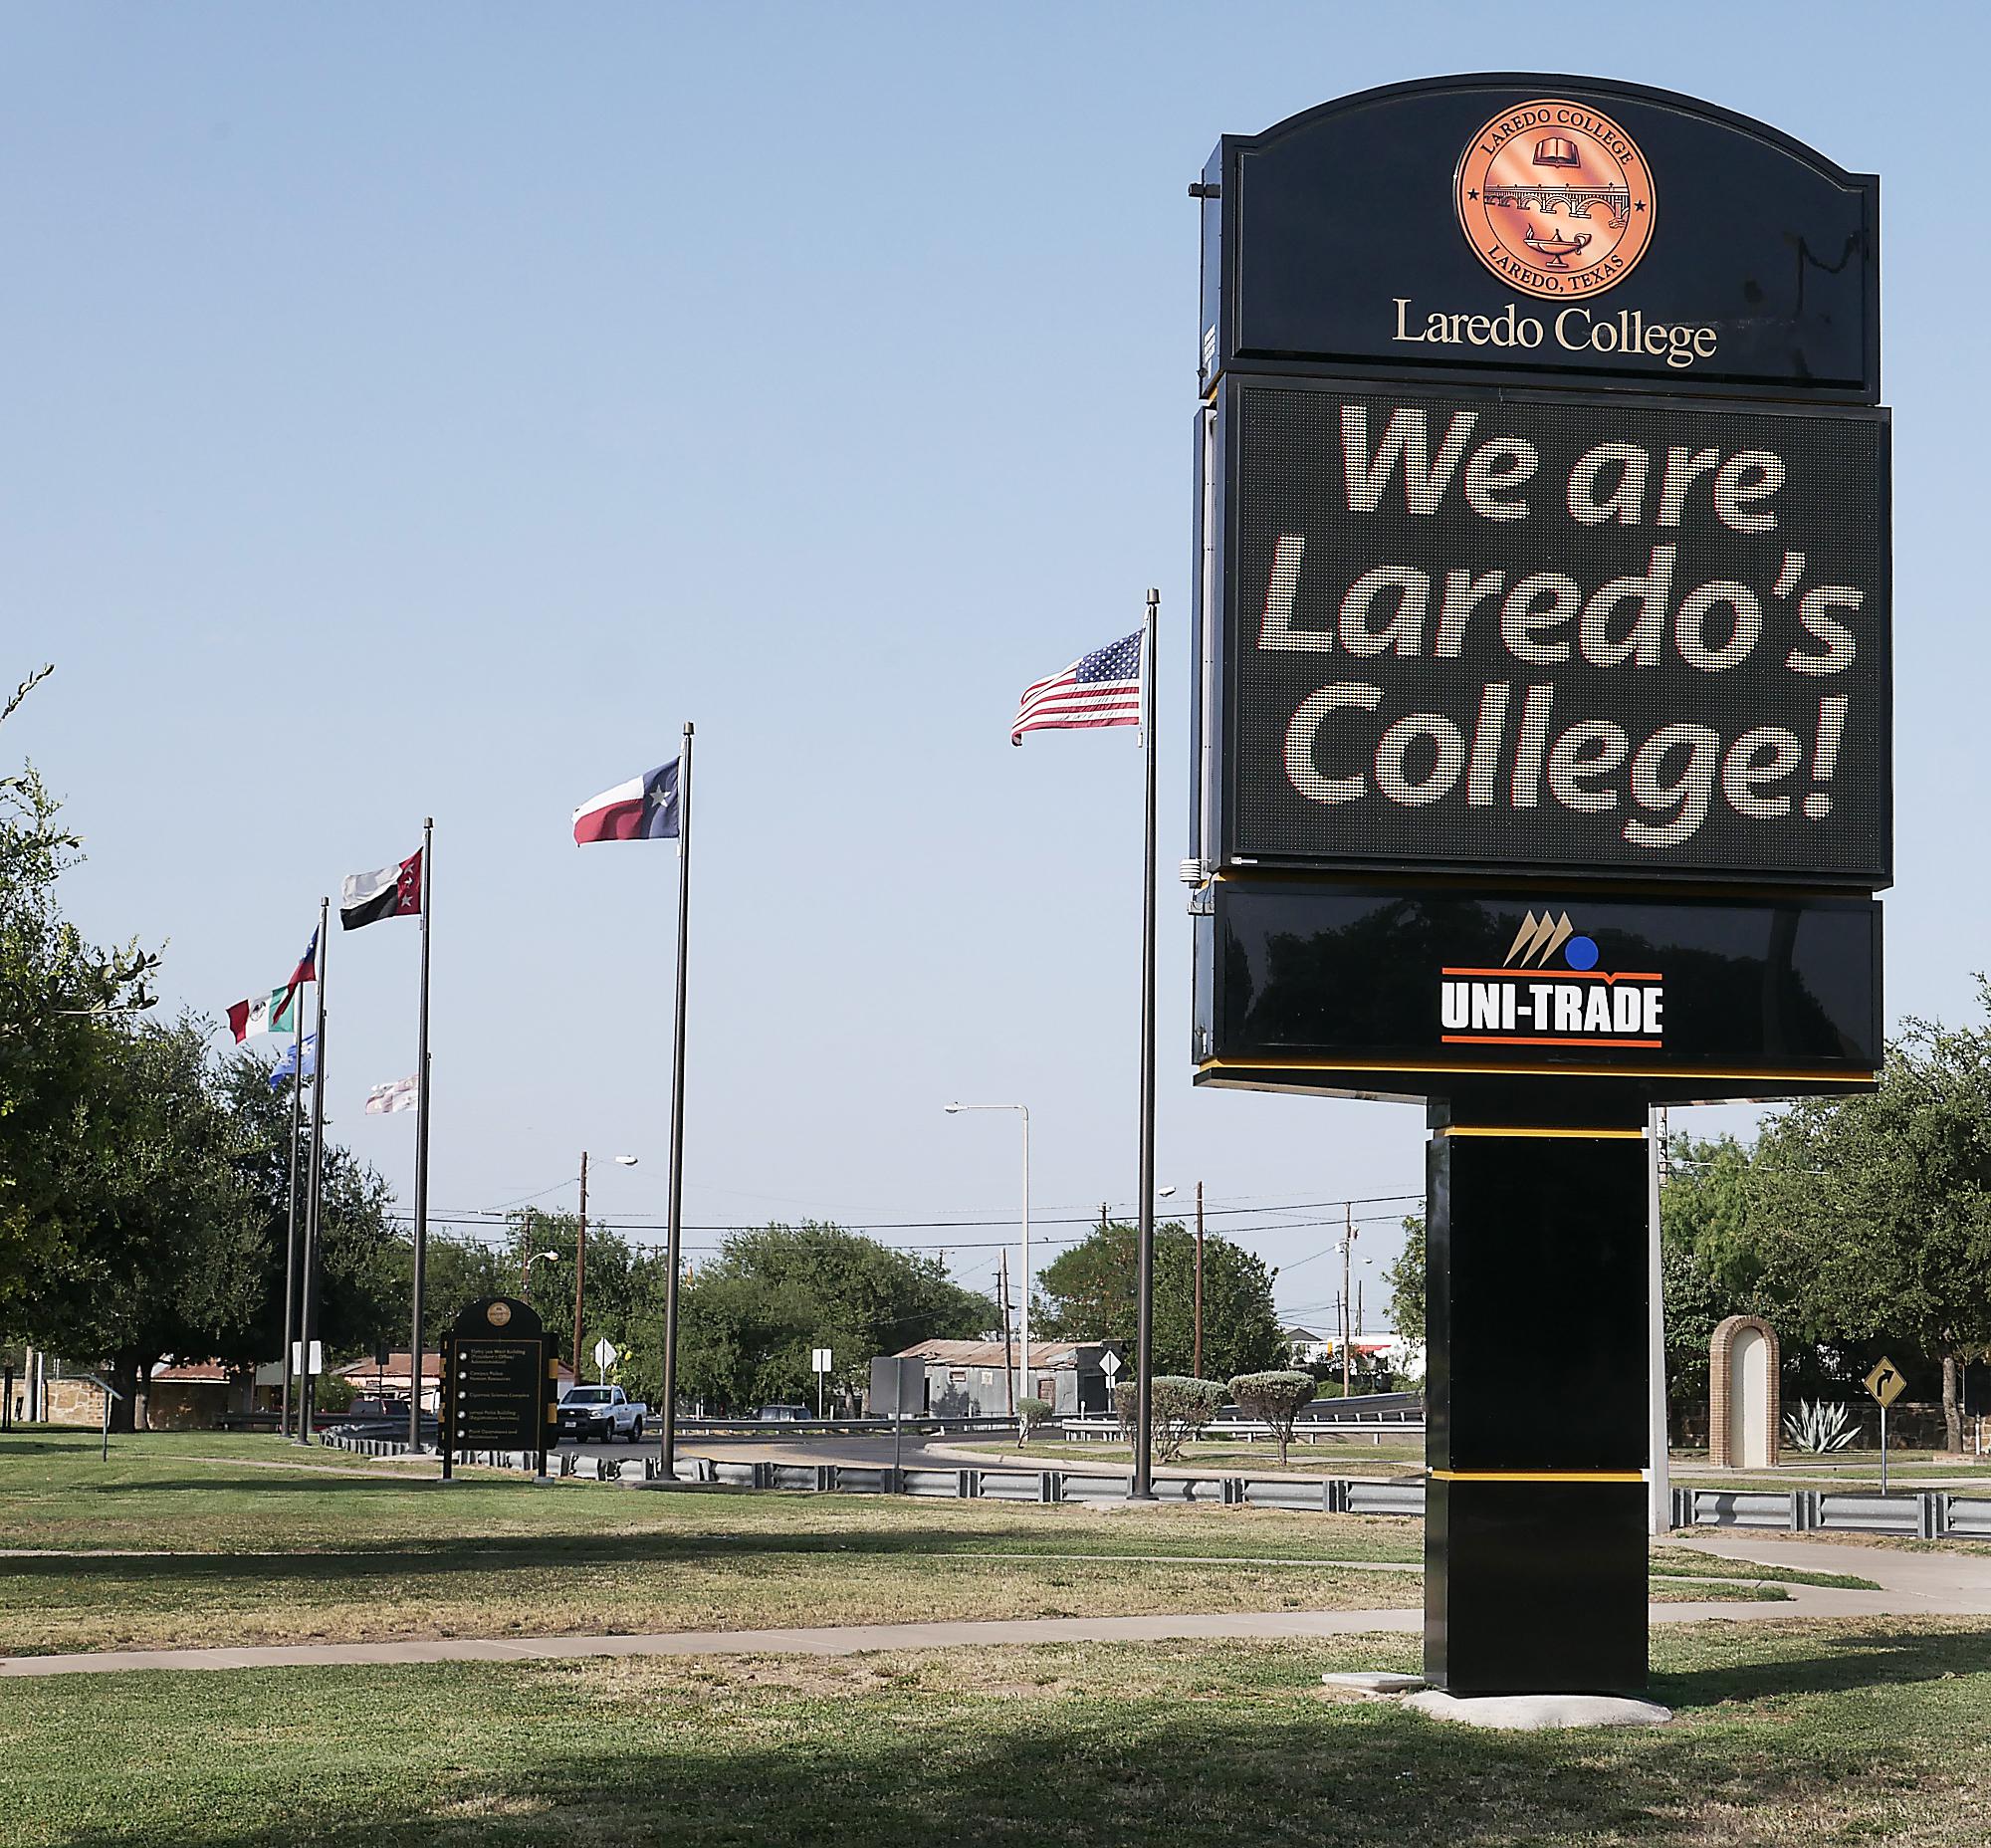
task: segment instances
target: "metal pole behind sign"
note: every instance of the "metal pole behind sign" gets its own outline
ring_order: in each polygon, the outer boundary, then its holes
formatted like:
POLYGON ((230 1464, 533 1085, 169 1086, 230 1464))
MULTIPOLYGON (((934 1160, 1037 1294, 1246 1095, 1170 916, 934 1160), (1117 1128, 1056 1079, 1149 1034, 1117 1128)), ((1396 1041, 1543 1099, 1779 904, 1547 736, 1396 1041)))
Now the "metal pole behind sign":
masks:
MULTIPOLYGON (((321 1258, 324 1163, 323 1157, 327 1058, 327 973, 329 962, 329 897, 322 897, 316 1011, 316 1045, 312 1137, 309 1172, 310 1193, 304 1253, 300 1322, 304 1366, 308 1373, 300 1390, 299 1441, 309 1445, 312 1435, 316 1380, 311 1368, 313 1339, 317 1325, 317 1295, 321 1258)), ((411 1356, 412 1390, 419 1400, 420 1355, 411 1356)))
POLYGON ((1888 1460, 1887 1455, 1888 1435, 1887 1406, 1884 1401, 1880 1404, 1880 1494, 1884 1497, 1888 1491, 1888 1460))
POLYGON ((424 1307, 427 1233, 430 1101, 430 1063, 429 1040, 431 922, 433 873, 432 854, 433 817, 425 817, 422 853, 420 929, 421 939, 418 1020, 418 1072, 412 1286, 411 1381, 408 1442, 412 1451, 421 1451, 419 1418, 425 1346, 424 1307))
POLYGON ((302 1141, 302 1088, 304 1081, 304 1039, 302 998, 294 998, 294 1055, 298 1066, 293 1074, 293 1100, 291 1135, 282 1355, 283 1374, 280 1401, 280 1428, 286 1437, 289 1431, 293 1376, 292 1352, 296 1323, 300 1188, 299 1164, 302 1141))
POLYGON ((579 1182, 579 1204, 577 1221, 572 1362, 573 1381, 576 1386, 583 1382, 581 1342, 582 1338, 584 1270, 587 1203, 588 1153, 584 1148, 581 1152, 579 1182))
POLYGON ((448 1481, 453 1479, 453 1432, 455 1405, 455 1336, 445 1334, 440 1341, 441 1377, 439 1399, 439 1443, 442 1479, 448 1481))
POLYGON ((1145 757, 1139 1169, 1140 1205, 1137 1264, 1137 1399, 1135 1449, 1129 1499, 1155 1499, 1152 1484, 1153 1270, 1154 1259, 1155 1154, 1156 825, 1157 761, 1156 662, 1159 589, 1149 588, 1144 638, 1142 715, 1145 757))
POLYGON ((676 942, 676 988, 673 1044, 670 1161, 667 1215, 667 1266, 664 1342, 661 1373, 661 1422, 660 1465, 666 1482, 675 1479, 676 1377, 681 1232, 689 882, 692 815, 692 765, 694 726, 690 720, 684 723, 679 775, 679 831, 680 865, 676 942))

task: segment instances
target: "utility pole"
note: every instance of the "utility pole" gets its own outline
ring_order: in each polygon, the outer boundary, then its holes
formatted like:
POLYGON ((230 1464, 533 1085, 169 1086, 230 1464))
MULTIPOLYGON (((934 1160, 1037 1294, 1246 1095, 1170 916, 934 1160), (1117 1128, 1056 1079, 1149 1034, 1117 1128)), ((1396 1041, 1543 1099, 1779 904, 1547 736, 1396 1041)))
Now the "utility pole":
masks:
POLYGON ((1107 1202, 1102 1201, 1100 1212, 1100 1233, 1105 1234, 1109 1229, 1109 1214, 1107 1202))
POLYGON ((1343 1398, 1350 1396, 1352 1384, 1351 1355, 1351 1341, 1349 1333, 1352 1243, 1356 1236, 1352 1222, 1352 1202, 1345 1205, 1345 1232, 1342 1244, 1343 1275, 1341 1298, 1341 1313, 1343 1330, 1342 1353, 1343 1398))
POLYGON ((1005 1416, 1015 1416, 1015 1379, 1010 1329, 1010 1309, 1006 1261, 1006 1248, 999 1257, 1000 1297, 1003 1343, 1005 1395, 1005 1416))
POLYGON ((522 1299, 528 1297, 532 1243, 533 1210, 530 1206, 524 1209, 523 1218, 520 1294, 522 1299))
POLYGON ((1200 1379, 1203 1373, 1204 1283, 1204 1243, 1205 1239, 1204 1182, 1198 1181, 1196 1188, 1196 1236, 1194 1285, 1194 1354, 1192 1373, 1200 1379))
POLYGON ((576 1385, 581 1382, 582 1327, 588 1158, 587 1150, 581 1152, 579 1187, 579 1207, 576 1242, 576 1271, 573 1336, 573 1378, 576 1385))

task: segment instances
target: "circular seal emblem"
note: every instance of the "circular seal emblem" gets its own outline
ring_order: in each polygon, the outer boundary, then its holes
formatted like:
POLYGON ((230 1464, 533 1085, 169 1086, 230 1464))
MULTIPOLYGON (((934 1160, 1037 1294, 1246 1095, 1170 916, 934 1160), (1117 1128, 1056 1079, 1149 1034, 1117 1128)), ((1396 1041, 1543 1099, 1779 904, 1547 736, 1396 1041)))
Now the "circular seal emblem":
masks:
POLYGON ((507 1302, 500 1300, 491 1303, 486 1310, 487 1318, 493 1325, 502 1327, 508 1323, 512 1317, 512 1310, 507 1302))
POLYGON ((1545 99, 1520 104, 1489 120, 1467 145, 1458 162, 1454 180, 1456 209, 1464 235, 1483 264, 1511 286, 1537 298, 1576 299, 1611 288, 1631 274, 1649 245, 1655 213, 1654 187, 1643 153, 1625 129, 1596 110, 1568 101, 1545 99))

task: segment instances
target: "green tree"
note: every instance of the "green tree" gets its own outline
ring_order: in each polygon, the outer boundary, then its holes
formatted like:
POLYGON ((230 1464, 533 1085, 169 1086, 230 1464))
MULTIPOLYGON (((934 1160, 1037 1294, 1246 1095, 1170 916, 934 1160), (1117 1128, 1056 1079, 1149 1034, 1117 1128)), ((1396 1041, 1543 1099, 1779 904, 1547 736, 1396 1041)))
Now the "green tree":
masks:
MULTIPOLYGON (((1136 1269, 1139 1229, 1116 1221, 1061 1254, 1038 1274, 1039 1295, 1031 1313, 1032 1335, 1068 1340, 1118 1340, 1132 1347, 1137 1335, 1136 1269)), ((1272 1367, 1285 1358, 1284 1342, 1271 1295, 1276 1272, 1254 1255, 1217 1234, 1204 1241, 1204 1367, 1224 1376, 1272 1367)), ((1186 1374, 1195 1359, 1195 1238, 1177 1221, 1155 1228, 1153 1348, 1156 1373, 1186 1374)))
POLYGON ((1285 1466, 1298 1413, 1316 1397, 1316 1383, 1308 1373, 1294 1370, 1275 1370, 1242 1375, 1229 1380, 1229 1394, 1245 1417, 1268 1424, 1278 1445, 1281 1467, 1285 1466))
POLYGON ((1766 1281, 1768 1232, 1753 1209, 1752 1151, 1729 1135, 1710 1140, 1675 1137, 1668 1150, 1668 1171, 1661 1189, 1661 1266, 1665 1323, 1665 1357, 1669 1413, 1675 1416, 1707 1406, 1710 1338, 1715 1325, 1733 1313, 1757 1313, 1777 1324, 1794 1372, 1803 1370, 1795 1330, 1766 1281))
POLYGON ((438 1349, 442 1338, 451 1331, 461 1311, 474 1302, 495 1296, 520 1297, 520 1259, 517 1255, 473 1241, 432 1233, 428 1243, 424 1297, 425 1343, 438 1349))
POLYGON ((24 1317, 39 1339, 72 1355, 105 1359, 119 1397, 112 1410, 113 1429, 131 1430, 137 1392, 152 1363, 171 1353, 211 1353, 219 1336, 254 1314, 262 1231, 254 1198, 237 1165, 238 1128, 220 1093, 201 1023, 185 1016, 175 1024, 102 1028, 107 1052, 72 1120, 75 1134, 59 1173, 74 1219, 61 1262, 38 1277, 24 1317))
MULTIPOLYGON (((1152 1440, 1156 1458, 1164 1463, 1178 1461, 1187 1442, 1219 1412, 1225 1400, 1227 1389, 1223 1382, 1188 1377, 1157 1374, 1151 1381, 1150 1407, 1152 1440)), ((1133 1439, 1138 1415, 1137 1383, 1123 1380, 1112 1387, 1112 1401, 1123 1430, 1133 1439)))
MULTIPOLYGON (((0 780, 0 1332, 31 1335, 29 1297, 47 1278, 74 1266, 78 1211, 64 1181, 86 1099, 122 1054, 121 1041, 107 1029, 123 1017, 151 1006, 156 957, 131 945, 110 951, 94 947, 62 916, 57 900, 57 882, 80 858, 80 840, 59 821, 59 805, 31 766, 0 780)), ((49 670, 30 675, 0 707, 3 722, 49 670)))
MULTIPOLYGON (((407 1343, 412 1283, 411 1240, 394 1229, 389 1218, 391 1193, 384 1180, 328 1137, 322 1169, 322 1202, 316 1331, 330 1358, 341 1359, 407 1343)), ((290 1233, 291 1106, 289 1083, 273 1092, 266 1063, 246 1051, 224 1060, 215 1079, 220 1099, 235 1125, 233 1163, 250 1201, 255 1228, 253 1305, 246 1318, 212 1329, 200 1354, 246 1366, 282 1357, 287 1246, 290 1233)), ((309 1098, 299 1150, 301 1176, 310 1170, 309 1098)))
MULTIPOLYGON (((1844 1098, 1802 1100, 1764 1130, 1753 1165, 1756 1222, 1771 1233, 1764 1249, 1762 1282, 1810 1340, 1911 1343, 1938 1364, 1948 1448, 1961 1448, 1960 1368, 1970 1351, 1991 1338, 1991 1028, 1956 1029, 1912 1019, 1890 1046, 1877 1092, 1844 1098)), ((1979 979, 1979 1005, 1991 1011, 1991 990, 1979 979)))
MULTIPOLYGON (((798 1226, 774 1225, 728 1235, 719 1258, 695 1271, 681 1290, 678 1378, 681 1392, 739 1411, 768 1402, 806 1402, 816 1390, 809 1350, 826 1345, 836 1357, 831 1389, 857 1393, 867 1384, 869 1360, 929 1338, 974 1338, 995 1325, 997 1311, 988 1299, 953 1282, 937 1260, 913 1256, 833 1225, 809 1222, 798 1226)), ((639 1341, 635 1374, 651 1397, 659 1382, 657 1343, 639 1341)), ((645 1270, 650 1324, 661 1326, 663 1281, 660 1266, 645 1270)))
MULTIPOLYGON (((593 1374, 592 1349, 604 1337, 618 1350, 617 1375, 627 1386, 633 1351, 657 1345, 649 1325, 654 1271, 657 1312, 661 1317, 661 1259, 645 1256, 613 1230, 596 1222, 588 1226, 582 1270, 582 1370, 590 1380, 593 1374)), ((510 1247, 503 1259, 504 1274, 493 1293, 519 1294, 520 1269, 531 1256, 552 1252, 555 1257, 531 1263, 524 1298, 538 1310, 559 1356, 571 1364, 574 1356, 573 1328, 578 1217, 574 1212, 551 1213, 533 1209, 510 1216, 510 1247)))
POLYGON ((1398 1256, 1382 1274, 1391 1291, 1391 1321, 1396 1334, 1406 1343, 1424 1343, 1426 1336, 1428 1270, 1426 1227, 1422 1216, 1407 1216, 1404 1220, 1405 1243, 1398 1256))

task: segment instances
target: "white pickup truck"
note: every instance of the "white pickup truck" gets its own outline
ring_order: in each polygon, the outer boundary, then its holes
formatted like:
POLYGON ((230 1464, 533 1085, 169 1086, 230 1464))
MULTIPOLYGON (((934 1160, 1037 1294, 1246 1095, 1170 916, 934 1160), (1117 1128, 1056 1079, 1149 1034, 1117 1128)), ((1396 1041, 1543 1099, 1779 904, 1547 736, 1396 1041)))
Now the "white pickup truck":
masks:
POLYGON ((579 1442, 607 1442, 621 1436, 633 1444, 643 1438, 647 1404, 629 1400, 620 1385, 576 1385, 557 1404, 557 1438, 579 1442))

